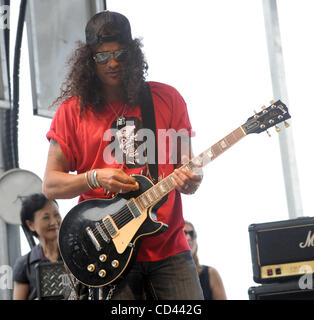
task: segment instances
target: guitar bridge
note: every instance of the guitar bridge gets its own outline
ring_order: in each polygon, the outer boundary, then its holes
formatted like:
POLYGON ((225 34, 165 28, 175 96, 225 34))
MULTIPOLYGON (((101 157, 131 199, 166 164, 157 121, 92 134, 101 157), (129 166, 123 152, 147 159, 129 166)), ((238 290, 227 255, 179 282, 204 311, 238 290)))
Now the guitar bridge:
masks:
POLYGON ((95 235, 90 227, 87 227, 86 230, 87 234, 91 240, 97 251, 100 251, 102 248, 95 235))

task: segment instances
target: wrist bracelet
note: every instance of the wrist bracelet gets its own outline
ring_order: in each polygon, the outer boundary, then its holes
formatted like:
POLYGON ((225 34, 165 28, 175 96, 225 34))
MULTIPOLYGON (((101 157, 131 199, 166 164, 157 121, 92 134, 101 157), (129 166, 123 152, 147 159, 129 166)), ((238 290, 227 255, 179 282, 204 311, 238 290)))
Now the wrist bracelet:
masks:
POLYGON ((90 173, 91 186, 92 186, 94 190, 95 188, 96 190, 97 186, 94 180, 94 171, 93 169, 90 173))
POLYGON ((100 188, 101 188, 101 187, 97 179, 97 172, 95 168, 93 171, 94 179, 94 181, 97 187, 100 188))
POLYGON ((84 175, 85 179, 85 180, 88 186, 92 191, 93 189, 88 180, 87 174, 88 174, 88 170, 87 172, 86 171, 84 175))

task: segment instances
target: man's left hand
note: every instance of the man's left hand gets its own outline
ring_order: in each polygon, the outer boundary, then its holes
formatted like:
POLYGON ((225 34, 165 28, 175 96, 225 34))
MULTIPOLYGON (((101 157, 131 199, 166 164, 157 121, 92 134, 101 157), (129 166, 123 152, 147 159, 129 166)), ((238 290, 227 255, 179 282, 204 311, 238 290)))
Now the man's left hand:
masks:
POLYGON ((203 178, 203 174, 201 169, 199 168, 198 168, 194 170, 190 170, 186 168, 178 168, 180 169, 175 169, 172 175, 175 188, 175 189, 184 194, 193 194, 198 188, 203 178))

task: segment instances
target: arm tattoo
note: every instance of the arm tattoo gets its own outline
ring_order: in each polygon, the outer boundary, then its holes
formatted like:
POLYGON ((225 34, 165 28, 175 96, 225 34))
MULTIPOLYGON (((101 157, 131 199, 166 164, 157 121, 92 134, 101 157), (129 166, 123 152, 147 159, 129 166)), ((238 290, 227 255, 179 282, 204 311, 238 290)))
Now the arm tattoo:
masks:
MULTIPOLYGON (((50 139, 50 145, 55 147, 59 147, 59 145, 57 141, 53 139, 50 139)), ((48 153, 48 157, 53 156, 51 155, 55 156, 55 151, 51 149, 49 149, 48 153)))
POLYGON ((50 143, 55 146, 58 146, 59 145, 57 141, 53 139, 50 139, 50 143))

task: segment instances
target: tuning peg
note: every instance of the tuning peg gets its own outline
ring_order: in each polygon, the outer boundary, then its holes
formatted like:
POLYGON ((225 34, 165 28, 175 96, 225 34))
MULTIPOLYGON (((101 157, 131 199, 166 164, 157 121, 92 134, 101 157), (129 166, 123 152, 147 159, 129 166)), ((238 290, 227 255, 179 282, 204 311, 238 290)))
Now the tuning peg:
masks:
POLYGON ((267 129, 266 132, 267 133, 270 138, 271 136, 271 135, 267 129))
POLYGON ((254 114, 257 115, 257 111, 255 110, 254 109, 254 114))
POLYGON ((260 108, 263 110, 267 109, 266 108, 266 106, 264 105, 260 108))
POLYGON ((270 103, 272 105, 276 102, 273 100, 271 100, 270 103))
POLYGON ((280 132, 281 131, 280 127, 278 127, 277 125, 275 126, 276 132, 280 132))
POLYGON ((288 122, 284 121, 284 124, 287 129, 290 125, 288 122))

